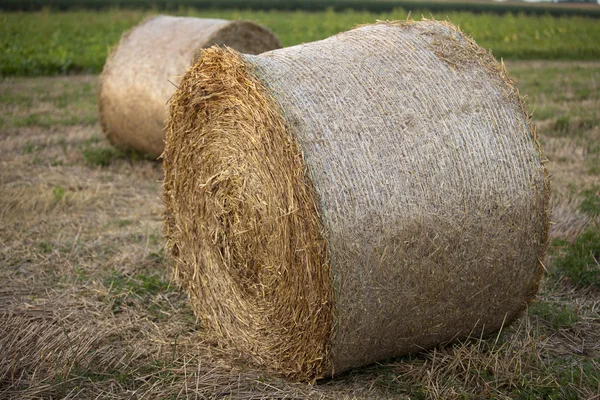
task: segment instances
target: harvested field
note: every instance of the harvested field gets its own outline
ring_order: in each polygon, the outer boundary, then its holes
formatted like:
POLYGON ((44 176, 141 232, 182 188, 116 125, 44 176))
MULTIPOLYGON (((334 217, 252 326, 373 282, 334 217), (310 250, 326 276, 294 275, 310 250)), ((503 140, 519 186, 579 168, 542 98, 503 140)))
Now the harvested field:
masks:
POLYGON ((523 94, 528 94, 553 179, 556 208, 560 207, 561 223, 552 227, 553 245, 540 295, 527 314, 499 335, 480 338, 478 333, 458 344, 348 372, 336 378, 313 385, 296 384, 262 372, 241 355, 227 353, 195 320, 184 294, 171 285, 166 268, 171 263, 163 249, 161 214, 162 170, 160 164, 133 158, 113 149, 102 136, 95 109, 97 76, 4 79, 0 86, 0 275, 4 282, 0 295, 0 398, 176 398, 320 398, 327 399, 496 397, 501 398, 594 398, 600 391, 600 291, 596 286, 582 287, 559 268, 557 261, 582 232, 598 230, 597 189, 600 185, 600 87, 600 62, 514 62, 507 65, 523 94))

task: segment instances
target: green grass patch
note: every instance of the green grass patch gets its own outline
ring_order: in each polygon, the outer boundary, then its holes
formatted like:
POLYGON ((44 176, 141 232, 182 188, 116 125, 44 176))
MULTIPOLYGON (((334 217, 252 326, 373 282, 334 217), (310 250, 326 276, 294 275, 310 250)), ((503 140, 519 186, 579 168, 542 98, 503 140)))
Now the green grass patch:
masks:
MULTIPOLYGON (((87 72, 92 73, 100 72, 111 47, 117 43, 122 33, 155 12, 148 11, 114 10, 96 12, 86 11, 17 13, 0 13, 0 76, 24 75, 29 76, 87 72)), ((600 26, 595 19, 583 17, 572 17, 530 16, 523 14, 475 14, 468 12, 445 11, 438 14, 432 13, 439 19, 447 19, 460 26, 467 34, 472 35, 481 46, 492 49, 496 56, 509 59, 600 59, 600 26)), ((286 46, 322 39, 349 29, 358 24, 371 23, 377 20, 402 20, 407 18, 409 12, 399 8, 383 12, 351 11, 336 12, 331 9, 317 12, 289 11, 208 10, 184 9, 175 10, 172 14, 205 18, 242 19, 253 20, 272 29, 286 46)), ((431 15, 427 9, 412 11, 412 16, 431 15)))
MULTIPOLYGON (((589 173, 598 175, 600 172, 600 143, 594 143, 590 145, 587 155, 586 160, 589 173)), ((596 193, 596 200, 598 197, 598 193, 596 193)))
POLYGON ((98 136, 93 136, 90 138, 85 140, 80 147, 84 159, 88 165, 98 167, 107 167, 117 160, 127 160, 131 163, 141 161, 155 161, 155 158, 146 155, 134 150, 121 150, 104 143, 104 141, 98 136))
POLYGON ((553 246, 556 256, 553 262, 557 274, 566 276, 576 284, 583 287, 587 287, 593 285, 600 289, 600 229, 597 227, 590 227, 572 243, 554 241, 553 246))
POLYGON ((129 226, 133 224, 133 221, 128 219, 121 219, 116 221, 117 226, 122 227, 124 227, 129 226))
POLYGON ((159 250, 155 252, 151 252, 148 256, 149 261, 150 261, 154 264, 162 264, 165 260, 164 248, 160 248, 159 250))
POLYGON ((104 167, 108 166, 115 160, 124 158, 124 154, 121 152, 111 147, 87 147, 82 150, 82 152, 84 159, 89 165, 94 166, 104 167))
POLYGON ((37 246, 38 248, 42 253, 46 254, 51 252, 53 248, 51 244, 45 241, 41 241, 43 242, 39 242, 37 246))
POLYGON ((594 218, 600 216, 600 186, 585 190, 579 194, 584 198, 577 209, 582 212, 587 214, 594 218))
POLYGON ((30 154, 38 151, 43 147, 40 145, 35 143, 27 142, 21 149, 22 154, 30 154))
POLYGON ((593 129, 597 125, 599 121, 591 118, 587 119, 574 118, 572 115, 566 114, 567 115, 562 115, 556 119, 554 126, 554 130, 557 134, 557 136, 580 136, 584 131, 593 129))
POLYGON ((110 275, 106 276, 103 280, 104 285, 109 291, 105 301, 110 305, 111 311, 115 314, 122 312, 123 308, 132 308, 140 310, 156 320, 161 320, 167 317, 168 304, 161 300, 158 296, 164 296, 174 291, 174 289, 167 280, 162 275, 155 272, 139 273, 129 276, 123 274, 114 270, 110 275))
POLYGON ((81 151, 84 159, 87 164, 94 167, 106 167, 112 164, 116 160, 127 158, 127 154, 109 145, 104 145, 100 137, 94 136, 84 141, 81 145, 81 151))
POLYGON ((64 198, 65 194, 65 189, 59 185, 53 186, 52 195, 54 203, 58 203, 59 202, 64 198))
MULTIPOLYGON (((544 372, 551 376, 555 377, 558 384, 561 388, 559 392, 559 396, 554 398, 578 400, 582 398, 580 391, 586 388, 588 392, 593 392, 600 388, 600 358, 595 359, 591 358, 575 356, 571 358, 558 358, 553 362, 544 367, 544 372)), ((548 397, 539 397, 541 393, 538 391, 536 396, 531 398, 550 398, 548 397)))
POLYGON ((17 127, 21 127, 38 126, 45 127, 47 128, 53 126, 54 122, 50 114, 46 113, 39 114, 30 114, 26 116, 22 117, 17 117, 13 119, 13 126, 17 127))
POLYGON ((154 273, 139 273, 131 276, 127 276, 118 272, 114 272, 103 279, 103 284, 110 289, 111 292, 118 293, 125 293, 134 294, 142 296, 147 295, 155 295, 159 293, 165 293, 173 290, 169 282, 164 279, 164 277, 154 273))
POLYGON ((538 317, 548 322, 553 329, 570 328, 577 322, 578 318, 577 312, 573 308, 568 305, 559 305, 542 301, 537 301, 529 305, 528 315, 538 317))

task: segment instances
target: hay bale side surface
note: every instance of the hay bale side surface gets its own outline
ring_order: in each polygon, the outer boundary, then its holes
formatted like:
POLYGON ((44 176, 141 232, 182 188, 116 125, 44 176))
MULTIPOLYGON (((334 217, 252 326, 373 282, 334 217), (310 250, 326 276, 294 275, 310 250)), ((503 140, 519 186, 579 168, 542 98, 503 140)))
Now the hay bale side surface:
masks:
POLYGON ((158 158, 164 147, 164 128, 168 113, 168 101, 176 89, 181 77, 196 60, 201 49, 216 45, 226 45, 243 53, 255 54, 279 48, 281 44, 275 35, 266 28, 250 21, 230 21, 215 19, 203 19, 183 17, 157 16, 145 20, 124 34, 106 61, 99 83, 98 103, 100 123, 109 140, 119 148, 136 150, 158 158))
POLYGON ((429 347, 473 334, 490 332, 513 320, 536 294, 542 271, 550 216, 549 183, 530 118, 514 86, 497 60, 447 23, 427 21, 367 25, 322 41, 251 56, 217 48, 207 49, 182 82, 172 101, 164 159, 165 233, 175 261, 175 277, 188 290, 195 311, 232 346, 250 354, 256 362, 295 378, 307 379, 339 373, 350 368, 429 347))

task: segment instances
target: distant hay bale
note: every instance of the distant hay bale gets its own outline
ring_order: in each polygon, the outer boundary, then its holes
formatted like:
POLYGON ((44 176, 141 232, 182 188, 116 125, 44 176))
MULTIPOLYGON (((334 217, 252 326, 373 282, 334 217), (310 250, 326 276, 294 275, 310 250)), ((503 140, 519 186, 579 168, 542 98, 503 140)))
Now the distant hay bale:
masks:
POLYGON ((205 49, 198 63, 187 73, 171 102, 164 156, 165 234, 174 259, 174 276, 187 290, 196 313, 230 345, 270 369, 301 380, 333 375, 353 367, 416 351, 470 335, 495 331, 518 316, 537 292, 548 235, 550 186, 528 113, 504 68, 488 53, 446 22, 411 22, 369 24, 321 41, 251 56, 220 48, 205 49))
POLYGON ((242 53, 257 54, 282 47, 279 40, 270 30, 253 22, 162 16, 155 16, 144 21, 122 36, 121 40, 107 60, 100 78, 98 101, 100 122, 103 130, 110 141, 116 146, 123 149, 133 149, 158 158, 164 148, 164 128, 168 113, 168 101, 179 83, 179 79, 195 61, 200 50, 215 45, 226 45, 242 53))

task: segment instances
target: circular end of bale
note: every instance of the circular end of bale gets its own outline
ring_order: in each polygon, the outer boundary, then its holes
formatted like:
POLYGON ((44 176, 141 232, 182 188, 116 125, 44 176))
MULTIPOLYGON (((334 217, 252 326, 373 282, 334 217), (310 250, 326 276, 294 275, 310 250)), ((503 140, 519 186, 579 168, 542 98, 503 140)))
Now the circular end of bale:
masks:
MULTIPOLYGON (((277 36, 267 28, 251 21, 241 20, 229 22, 207 39, 205 48, 212 47, 213 45, 232 48, 238 52, 245 54, 252 54, 254 55, 283 47, 277 36)), ((193 64, 196 63, 201 53, 202 48, 194 55, 193 64)))
POLYGON ((203 51, 199 61, 186 75, 171 102, 171 116, 167 125, 164 166, 165 235, 175 262, 174 277, 188 292, 195 312, 213 329, 221 333, 229 345, 250 356, 253 361, 283 374, 301 379, 312 379, 328 369, 327 348, 331 334, 333 298, 329 262, 314 190, 295 137, 288 133, 279 108, 261 82, 254 75, 254 69, 232 50, 214 47, 203 51))

